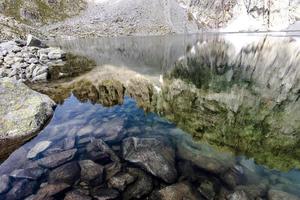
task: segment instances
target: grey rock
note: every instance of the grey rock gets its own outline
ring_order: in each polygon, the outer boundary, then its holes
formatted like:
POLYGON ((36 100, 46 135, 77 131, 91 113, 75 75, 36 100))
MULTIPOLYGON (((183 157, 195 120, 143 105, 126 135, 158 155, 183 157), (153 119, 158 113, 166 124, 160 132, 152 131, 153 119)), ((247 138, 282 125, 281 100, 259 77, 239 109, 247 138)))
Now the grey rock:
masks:
MULTIPOLYGON (((0 122, 1 126, 0 131, 0 139, 18 139, 31 136, 39 130, 47 121, 52 115, 55 104, 48 96, 39 93, 32 90, 22 83, 17 82, 7 78, 0 79, 0 122)), ((10 145, 7 142, 6 145, 10 145)))
POLYGON ((63 152, 64 150, 58 147, 54 148, 51 148, 47 150, 42 153, 43 157, 47 157, 51 155, 63 152))
POLYGON ((32 199, 35 200, 43 200, 48 199, 53 196, 64 192, 67 189, 71 186, 65 183, 56 183, 54 184, 49 184, 41 188, 37 193, 37 195, 32 199))
POLYGON ((9 175, 12 177, 18 179, 25 179, 36 180, 40 178, 46 171, 45 169, 38 167, 34 168, 32 168, 22 169, 15 170, 9 175))
POLYGON ((20 200, 25 198, 30 195, 34 193, 37 187, 37 182, 28 180, 29 179, 22 179, 24 180, 17 181, 12 188, 6 195, 6 200, 20 200))
POLYGON ((68 192, 65 197, 64 200, 92 200, 92 198, 88 196, 77 190, 73 190, 69 192, 68 192))
POLYGON ((245 192, 249 199, 257 199, 262 198, 267 196, 268 190, 268 185, 264 183, 259 183, 261 184, 249 185, 240 185, 235 188, 235 191, 241 191, 245 192))
POLYGON ((38 143, 32 148, 31 149, 28 153, 27 156, 28 159, 32 159, 36 157, 36 156, 44 151, 50 146, 52 142, 50 141, 42 141, 38 143))
POLYGON ((28 61, 28 63, 33 64, 38 64, 39 62, 40 61, 36 58, 30 58, 28 61))
POLYGON ((272 189, 270 191, 269 189, 268 195, 268 199, 271 200, 284 200, 282 199, 287 200, 299 200, 300 198, 291 194, 287 193, 283 191, 272 189))
POLYGON ((208 151, 206 145, 203 149, 200 145, 195 145, 194 143, 187 141, 181 141, 177 143, 177 151, 178 149, 177 156, 180 158, 191 162, 196 166, 207 171, 212 172, 210 173, 220 174, 224 173, 232 167, 233 167, 235 162, 233 157, 229 155, 224 154, 220 154, 217 152, 211 149, 211 147, 208 151))
POLYGON ((119 158, 114 152, 103 140, 99 139, 92 139, 90 144, 90 148, 94 149, 98 149, 97 150, 102 152, 108 154, 111 160, 116 163, 120 163, 120 159, 119 158))
POLYGON ((123 199, 125 200, 137 198, 138 199, 148 194, 152 191, 153 187, 153 185, 152 178, 148 175, 142 170, 135 168, 128 168, 127 172, 136 178, 136 181, 128 186, 123 193, 123 199))
POLYGON ((81 181, 93 185, 99 185, 102 183, 103 177, 103 171, 104 167, 90 160, 80 160, 79 163, 81 170, 81 181))
POLYGON ((241 185, 243 181, 246 177, 245 178, 244 172, 242 167, 238 165, 236 165, 232 167, 223 174, 221 175, 221 179, 231 188, 233 189, 234 188, 238 185, 241 185))
POLYGON ((75 144, 75 140, 76 141, 74 137, 68 137, 64 139, 64 143, 63 147, 66 151, 67 150, 74 148, 75 144))
POLYGON ((48 72, 48 66, 41 66, 37 65, 33 71, 33 72, 32 76, 35 77, 37 76, 48 72))
POLYGON ((120 191, 124 191, 127 186, 128 185, 132 183, 136 180, 136 179, 137 178, 128 173, 120 173, 112 177, 108 180, 108 183, 109 187, 117 189, 120 191))
POLYGON ((59 153, 50 155, 50 156, 43 158, 39 160, 38 159, 38 164, 43 167, 50 168, 54 168, 67 162, 71 161, 74 157, 76 155, 77 149, 72 149, 70 150, 64 151, 59 153))
POLYGON ((34 82, 43 81, 47 80, 48 76, 48 74, 46 71, 45 73, 37 75, 38 76, 33 77, 31 81, 34 82))
POLYGON ((11 180, 9 176, 7 175, 2 175, 0 178, 0 194, 6 193, 11 187, 11 180))
POLYGON ((43 62, 48 61, 48 55, 44 54, 41 54, 39 57, 40 61, 45 61, 43 62))
POLYGON ((247 195, 244 191, 237 191, 227 196, 227 199, 230 200, 249 200, 248 196, 247 195))
POLYGON ((110 163, 106 165, 105 164, 106 180, 108 180, 109 179, 121 171, 121 163, 117 162, 114 162, 110 163))
POLYGON ((48 55, 48 58, 51 60, 55 60, 65 58, 66 54, 65 52, 60 49, 56 48, 52 48, 54 49, 51 49, 48 55))
POLYGON ((34 36, 30 34, 27 36, 27 40, 26 45, 32 47, 44 47, 46 46, 41 40, 34 36))
POLYGON ((96 190, 93 193, 93 195, 94 199, 99 200, 110 200, 119 199, 117 198, 121 195, 120 194, 117 190, 113 189, 110 189, 100 188, 96 190))
POLYGON ((116 118, 114 119, 113 119, 108 122, 103 123, 100 128, 98 128, 92 132, 95 137, 99 137, 100 138, 106 142, 118 142, 120 141, 126 136, 125 131, 121 131, 123 130, 124 123, 124 119, 116 118))
POLYGON ((202 195, 203 196, 207 199, 215 199, 216 193, 214 186, 214 183, 213 182, 208 180, 204 180, 204 182, 203 180, 198 188, 198 190, 202 195))
POLYGON ((21 52, 22 48, 18 46, 13 47, 11 50, 14 54, 15 53, 21 52))
POLYGON ((49 177, 48 181, 50 184, 59 183, 66 183, 70 185, 73 185, 80 177, 80 168, 77 162, 75 161, 71 161, 73 162, 67 163, 53 170, 49 173, 49 177))
POLYGON ((152 174, 162 179, 168 183, 172 183, 176 181, 177 177, 177 171, 175 167, 175 152, 173 148, 167 143, 161 140, 154 138, 141 138, 131 137, 123 140, 122 147, 122 155, 124 159, 140 166, 152 174))
POLYGON ((151 195, 151 199, 168 200, 180 200, 184 199, 195 200, 199 200, 204 199, 195 191, 193 191, 193 190, 189 183, 184 182, 180 182, 180 183, 175 184, 164 188, 160 190, 155 192, 151 195))

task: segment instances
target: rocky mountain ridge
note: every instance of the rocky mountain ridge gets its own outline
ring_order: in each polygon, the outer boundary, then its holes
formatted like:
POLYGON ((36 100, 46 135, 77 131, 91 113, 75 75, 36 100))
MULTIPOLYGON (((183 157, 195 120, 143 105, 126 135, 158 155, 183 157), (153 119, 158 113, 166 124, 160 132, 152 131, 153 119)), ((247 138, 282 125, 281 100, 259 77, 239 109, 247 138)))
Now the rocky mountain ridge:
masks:
POLYGON ((130 0, 111 1, 103 0, 78 0, 74 1, 64 0, 37 0, 33 1, 13 0, 0 0, 0 13, 1 39, 12 38, 17 36, 24 37, 24 33, 33 32, 30 28, 42 35, 55 37, 60 36, 85 37, 91 37, 130 35, 162 35, 175 33, 179 34, 186 33, 193 33, 203 31, 223 31, 227 32, 248 31, 272 31, 287 30, 291 24, 293 24, 300 19, 300 4, 299 0, 265 0, 261 1, 253 0, 222 0, 211 1, 207 0, 203 1, 195 0, 154 0, 150 1, 140 0, 136 1, 130 0), (14 19, 15 23, 11 23, 14 19))

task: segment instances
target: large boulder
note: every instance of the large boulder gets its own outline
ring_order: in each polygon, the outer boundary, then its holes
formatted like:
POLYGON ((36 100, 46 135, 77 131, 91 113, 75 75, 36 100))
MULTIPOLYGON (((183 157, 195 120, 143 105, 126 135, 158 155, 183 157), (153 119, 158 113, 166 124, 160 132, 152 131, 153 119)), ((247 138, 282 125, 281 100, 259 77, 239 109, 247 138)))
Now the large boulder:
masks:
POLYGON ((131 137, 123 140, 122 148, 123 158, 128 161, 136 164, 148 171, 150 173, 162 179, 168 183, 172 183, 176 181, 177 177, 177 171, 175 167, 175 152, 173 148, 161 139, 151 138, 141 138, 131 137))
POLYGON ((0 156, 6 153, 8 153, 16 148, 16 143, 20 143, 36 134, 49 119, 52 116, 55 103, 47 96, 34 91, 29 88, 24 84, 7 78, 0 79, 0 147, 0 156))

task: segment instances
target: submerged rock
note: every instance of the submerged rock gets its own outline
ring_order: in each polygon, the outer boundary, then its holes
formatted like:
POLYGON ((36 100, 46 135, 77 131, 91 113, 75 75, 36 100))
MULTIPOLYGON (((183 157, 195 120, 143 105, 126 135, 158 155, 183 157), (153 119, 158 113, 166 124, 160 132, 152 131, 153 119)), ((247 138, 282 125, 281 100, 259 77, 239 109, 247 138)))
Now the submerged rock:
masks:
POLYGON ((149 194, 153 189, 153 182, 151 177, 144 172, 144 171, 137 168, 128 168, 127 170, 129 174, 135 177, 136 181, 128 186, 123 193, 123 199, 125 200, 134 199, 138 199, 144 196, 149 194))
POLYGON ((10 177, 6 175, 2 175, 0 178, 0 194, 2 194, 6 192, 10 189, 11 185, 11 181, 10 177))
POLYGON ((244 191, 237 191, 227 196, 227 199, 230 200, 250 200, 247 195, 244 191))
POLYGON ((103 171, 104 167, 90 160, 81 160, 83 161, 79 161, 79 163, 81 170, 81 181, 85 182, 92 185, 100 185, 103 179, 103 171))
POLYGON ((151 195, 151 199, 154 200, 180 200, 184 199, 195 200, 200 200, 202 199, 197 192, 193 191, 192 187, 187 183, 183 182, 181 183, 177 183, 177 184, 166 187, 160 190, 155 192, 151 195))
POLYGON ((123 140, 122 147, 122 155, 124 159, 128 161, 136 164, 140 166, 152 174, 162 179, 168 183, 172 183, 176 181, 177 177, 177 171, 175 167, 175 152, 173 148, 168 144, 162 140, 154 138, 141 138, 131 137, 123 140))
POLYGON ((119 173, 108 180, 108 185, 113 188, 118 189, 120 191, 124 191, 124 190, 127 186, 135 181, 136 177, 135 177, 128 173, 119 173))
POLYGON ((34 193, 37 187, 37 182, 28 180, 29 179, 22 179, 24 180, 17 181, 14 185, 12 189, 6 194, 6 200, 19 200, 23 199, 28 196, 34 193))
POLYGON ((208 147, 202 147, 194 144, 187 141, 182 141, 178 142, 177 147, 178 152, 177 153, 180 158, 185 160, 190 161, 196 166, 209 172, 211 172, 216 174, 220 174, 225 172, 231 167, 234 165, 234 161, 233 157, 228 156, 224 155, 220 155, 212 149, 207 149, 208 147))
POLYGON ((70 185, 73 185, 80 177, 80 168, 77 162, 75 161, 68 163, 61 166, 55 169, 49 173, 49 177, 48 181, 50 184, 59 183, 66 183, 70 185))
POLYGON ((15 170, 9 175, 14 178, 25 179, 36 180, 40 178, 46 171, 45 169, 38 167, 34 167, 36 168, 31 168, 15 170))
POLYGON ((76 190, 74 190, 69 192, 68 192, 65 197, 64 200, 92 200, 92 198, 76 190))
POLYGON ((299 200, 300 198, 291 194, 287 193, 283 191, 272 189, 270 191, 269 189, 268 195, 268 199, 271 200, 284 200, 282 199, 287 200, 299 200))
POLYGON ((63 192, 71 186, 65 183, 56 183, 54 184, 49 184, 41 188, 38 192, 33 198, 33 200, 40 200, 51 199, 51 197, 58 194, 63 192))
POLYGON ((41 153, 47 149, 51 144, 53 142, 49 141, 42 141, 38 143, 28 152, 27 157, 28 159, 32 159, 36 157, 39 153, 41 153))
POLYGON ((117 198, 121 195, 120 194, 117 190, 113 189, 112 189, 98 188, 100 189, 96 189, 93 193, 93 195, 94 199, 99 200, 110 200, 119 199, 117 198))
POLYGON ((77 149, 72 149, 70 150, 69 150, 54 154, 51 154, 50 156, 43 158, 39 160, 38 159, 38 164, 43 167, 48 168, 54 168, 67 162, 72 160, 74 157, 77 151, 77 149))

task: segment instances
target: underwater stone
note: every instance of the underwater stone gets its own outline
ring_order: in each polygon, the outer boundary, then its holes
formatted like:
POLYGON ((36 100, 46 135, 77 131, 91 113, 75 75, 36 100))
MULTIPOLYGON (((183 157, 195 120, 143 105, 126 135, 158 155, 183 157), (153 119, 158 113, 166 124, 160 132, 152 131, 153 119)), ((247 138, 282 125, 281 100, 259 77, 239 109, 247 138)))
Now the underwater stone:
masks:
POLYGON ((37 182, 35 181, 31 181, 27 179, 22 179, 24 180, 17 181, 14 185, 12 189, 6 194, 6 200, 19 200, 23 199, 28 196, 34 193, 37 187, 37 182))
POLYGON ((81 181, 85 182, 92 185, 100 185, 103 179, 103 171, 104 167, 90 160, 80 160, 79 163, 81 170, 81 181))
POLYGON ((11 185, 11 180, 9 176, 7 175, 2 175, 0 178, 0 194, 2 194, 6 192, 10 189, 11 185))
POLYGON ((167 200, 180 200, 184 199, 195 200, 200 200, 202 199, 199 194, 193 190, 189 183, 184 182, 180 182, 180 183, 175 184, 164 188, 160 190, 155 192, 151 195, 151 199, 156 200, 154 199, 167 200))
POLYGON ((168 183, 172 183, 176 181, 177 177, 177 171, 175 167, 175 152, 173 148, 165 142, 160 139, 152 138, 141 138, 131 137, 123 140, 122 147, 122 155, 124 159, 128 161, 136 164, 148 171, 150 173, 162 179, 168 183))
POLYGON ((47 149, 51 144, 53 142, 49 141, 42 141, 38 143, 28 152, 27 157, 28 159, 32 159, 36 157, 39 153, 41 153, 47 149))
POLYGON ((113 189, 110 189, 100 188, 96 190, 93 193, 93 197, 97 200, 112 200, 117 199, 120 195, 120 194, 117 190, 113 189))
POLYGON ((54 184, 48 184, 40 189, 37 193, 37 195, 32 199, 35 200, 39 200, 52 199, 49 197, 51 197, 58 194, 63 192, 71 186, 65 183, 56 183, 54 184))
POLYGON ((268 195, 268 199, 271 200, 284 200, 282 199, 287 200, 299 200, 300 198, 297 197, 291 194, 287 193, 283 191, 272 189, 270 191, 269 189, 268 195))
POLYGON ((250 200, 247 195, 244 191, 237 191, 227 196, 227 199, 230 200, 250 200))
POLYGON ((67 162, 72 160, 74 157, 77 151, 77 149, 72 149, 70 150, 64 151, 59 153, 53 154, 47 157, 43 158, 39 160, 38 159, 38 164, 43 167, 50 168, 54 168, 67 162))
POLYGON ((127 186, 135 181, 136 177, 133 176, 128 173, 120 173, 112 177, 108 180, 108 185, 113 188, 118 189, 120 191, 124 191, 124 190, 127 186))
POLYGON ((35 180, 39 179, 46 171, 45 169, 38 167, 34 168, 32 168, 22 169, 15 170, 9 175, 14 178, 19 178, 35 180))
POLYGON ((92 198, 86 195, 81 192, 80 192, 77 190, 73 190, 69 192, 68 192, 65 197, 64 200, 92 200, 92 198))
POLYGON ((128 186, 123 193, 123 198, 124 200, 135 199, 137 198, 138 199, 150 193, 153 189, 153 184, 152 177, 151 177, 144 172, 143 170, 136 168, 128 168, 127 171, 129 174, 135 177, 136 181, 128 186))
POLYGON ((66 151, 67 150, 74 148, 75 144, 75 140, 76 141, 74 137, 68 137, 64 139, 64 143, 63 147, 66 151))
POLYGON ((76 182, 75 181, 79 179, 80 175, 80 168, 77 162, 76 161, 72 161, 72 162, 65 164, 53 170, 49 173, 49 177, 48 181, 50 184, 59 183, 66 183, 70 185, 72 185, 76 182))

